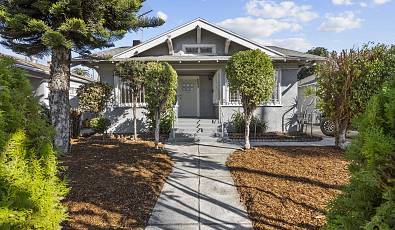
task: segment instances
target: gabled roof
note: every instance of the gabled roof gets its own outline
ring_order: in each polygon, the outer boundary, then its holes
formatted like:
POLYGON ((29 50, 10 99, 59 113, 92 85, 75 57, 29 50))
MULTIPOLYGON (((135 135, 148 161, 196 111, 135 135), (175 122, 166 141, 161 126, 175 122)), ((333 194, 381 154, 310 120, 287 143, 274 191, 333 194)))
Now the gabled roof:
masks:
POLYGON ((285 55, 289 59, 291 58, 298 59, 317 60, 317 61, 321 60, 323 61, 327 58, 319 56, 301 52, 284 48, 279 47, 275 46, 266 46, 281 53, 285 55))
MULTIPOLYGON (((169 61, 175 59, 185 59, 187 60, 192 59, 194 60, 200 58, 194 55, 194 58, 172 57, 168 56, 162 57, 136 57, 136 55, 152 48, 166 42, 168 38, 173 39, 190 31, 195 30, 197 26, 241 45, 251 49, 259 49, 266 53, 274 60, 284 60, 307 61, 324 61, 325 58, 318 56, 275 46, 266 46, 244 37, 226 29, 220 27, 203 19, 199 18, 185 24, 135 46, 127 46, 114 48, 98 52, 91 55, 91 58, 87 57, 79 57, 72 60, 74 61, 81 62, 90 61, 88 62, 107 61, 117 61, 126 59, 158 60, 169 61)), ((211 58, 202 58, 206 60, 211 58)), ((224 55, 222 59, 226 58, 224 55)))
POLYGON ((190 31, 195 30, 198 26, 201 28, 225 38, 226 38, 234 42, 251 49, 260 49, 268 55, 273 58, 280 58, 284 56, 283 54, 246 38, 242 36, 211 23, 203 19, 199 18, 192 21, 158 36, 151 39, 139 45, 132 47, 131 48, 113 56, 114 59, 129 58, 134 56, 145 51, 163 43, 169 38, 173 39, 190 31))

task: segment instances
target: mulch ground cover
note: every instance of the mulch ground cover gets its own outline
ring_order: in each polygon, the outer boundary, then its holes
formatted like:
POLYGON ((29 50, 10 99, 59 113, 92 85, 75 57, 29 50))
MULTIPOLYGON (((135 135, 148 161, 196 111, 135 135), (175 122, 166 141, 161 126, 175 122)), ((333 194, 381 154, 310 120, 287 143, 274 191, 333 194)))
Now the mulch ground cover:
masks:
POLYGON ((328 203, 338 195, 342 186, 348 182, 349 176, 347 169, 348 163, 344 158, 344 153, 336 148, 328 147, 260 147, 254 150, 238 151, 230 156, 227 162, 240 195, 241 200, 245 205, 256 229, 318 229, 325 224, 325 214, 328 203))
POLYGON ((65 175, 69 182, 71 189, 64 202, 68 209, 69 220, 63 224, 64 229, 143 229, 146 224, 167 177, 171 173, 172 163, 171 158, 166 152, 155 149, 152 142, 142 141, 134 142, 129 140, 107 139, 96 137, 73 140, 71 155, 61 157, 62 165, 66 167, 65 175))

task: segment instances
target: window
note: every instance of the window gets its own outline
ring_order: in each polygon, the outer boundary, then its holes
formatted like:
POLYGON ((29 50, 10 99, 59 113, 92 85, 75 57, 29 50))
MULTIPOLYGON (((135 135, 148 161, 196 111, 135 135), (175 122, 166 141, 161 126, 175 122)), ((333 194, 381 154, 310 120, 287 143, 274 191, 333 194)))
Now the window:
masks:
MULTIPOLYGON (((281 103, 281 72, 280 70, 276 70, 275 73, 275 85, 272 96, 268 103, 266 104, 271 105, 280 105, 281 103)), ((240 105, 241 103, 241 97, 240 93, 236 90, 233 90, 228 87, 229 91, 228 92, 228 104, 231 105, 240 105)))
POLYGON ((69 95, 72 97, 76 96, 77 94, 77 89, 79 88, 74 87, 70 87, 69 91, 69 95))
MULTIPOLYGON (((133 106, 134 98, 132 91, 128 85, 120 79, 117 76, 115 80, 116 81, 115 94, 117 104, 122 107, 129 107, 133 106)), ((143 86, 139 91, 137 95, 137 106, 144 106, 145 102, 145 90, 143 86)))
POLYGON ((216 53, 216 46, 213 44, 184 44, 183 46, 183 50, 185 54, 204 55, 215 55, 216 53))
POLYGON ((232 104, 241 104, 241 97, 240 93, 236 90, 231 90, 230 88, 229 95, 229 102, 232 104))

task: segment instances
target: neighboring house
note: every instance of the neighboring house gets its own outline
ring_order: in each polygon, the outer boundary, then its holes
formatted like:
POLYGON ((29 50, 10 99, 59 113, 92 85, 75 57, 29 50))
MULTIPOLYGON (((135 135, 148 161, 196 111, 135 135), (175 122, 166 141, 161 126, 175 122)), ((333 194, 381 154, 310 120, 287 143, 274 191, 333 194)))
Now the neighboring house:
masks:
MULTIPOLYGON (((48 100, 49 93, 49 89, 48 87, 50 79, 50 69, 49 65, 45 65, 37 63, 37 60, 33 58, 27 58, 26 60, 16 57, 12 57, 15 61, 17 67, 22 69, 26 71, 27 75, 32 87, 34 95, 38 98, 39 102, 44 105, 49 106, 49 98, 48 100)), ((78 101, 76 92, 79 86, 95 81, 89 77, 82 76, 74 74, 71 74, 70 79, 70 87, 69 94, 70 104, 73 108, 78 106, 78 101)))
MULTIPOLYGON (((100 81, 109 83, 114 86, 114 102, 106 111, 107 116, 111 118, 112 122, 111 132, 120 133, 130 133, 132 129, 132 114, 131 105, 132 99, 125 84, 113 73, 116 63, 130 60, 147 61, 162 61, 170 63, 178 73, 178 86, 176 114, 179 118, 187 117, 217 119, 228 122, 235 111, 242 110, 239 93, 229 89, 225 71, 225 65, 232 55, 239 51, 254 49, 262 50, 272 59, 276 70, 275 75, 276 83, 272 98, 268 103, 260 106, 255 114, 264 118, 268 124, 268 131, 293 131, 297 129, 297 99, 298 95, 297 74, 300 68, 308 62, 323 61, 322 57, 316 56, 274 46, 264 46, 202 19, 195 20, 142 43, 133 40, 133 46, 116 48, 96 53, 91 57, 80 57, 73 59, 73 65, 84 65, 94 69, 98 72, 100 81)), ((138 99, 140 103, 139 114, 140 124, 145 125, 144 110, 144 90, 138 99)))
POLYGON ((302 112, 306 111, 307 115, 311 115, 313 120, 314 125, 315 124, 319 124, 320 122, 320 118, 319 114, 314 111, 317 111, 317 104, 318 100, 317 96, 313 95, 309 96, 306 95, 306 90, 311 87, 316 90, 317 88, 317 84, 316 75, 312 75, 310 76, 305 78, 298 81, 298 111, 302 112))

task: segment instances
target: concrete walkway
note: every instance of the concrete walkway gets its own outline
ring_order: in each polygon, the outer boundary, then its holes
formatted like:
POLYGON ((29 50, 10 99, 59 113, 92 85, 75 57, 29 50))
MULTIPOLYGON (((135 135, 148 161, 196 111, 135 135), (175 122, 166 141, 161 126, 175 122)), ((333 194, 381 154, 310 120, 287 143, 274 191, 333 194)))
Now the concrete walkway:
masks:
POLYGON ((213 142, 194 144, 190 143, 167 145, 166 148, 171 154, 175 163, 173 171, 167 181, 155 206, 146 229, 181 229, 185 230, 228 229, 252 229, 252 224, 244 207, 240 202, 238 193, 234 185, 233 180, 225 163, 229 154, 237 149, 238 145, 225 144, 213 142))

